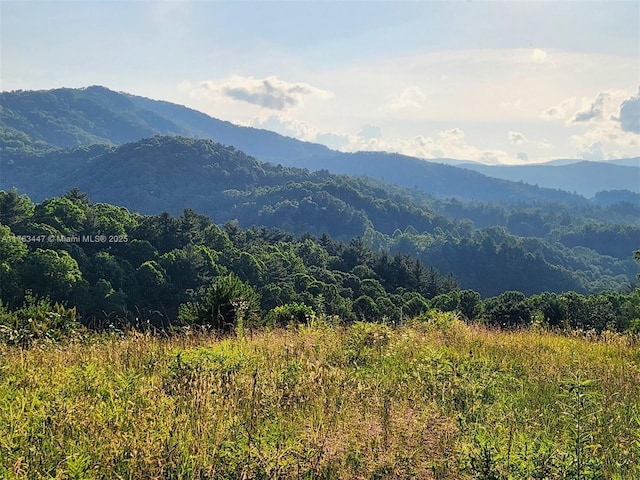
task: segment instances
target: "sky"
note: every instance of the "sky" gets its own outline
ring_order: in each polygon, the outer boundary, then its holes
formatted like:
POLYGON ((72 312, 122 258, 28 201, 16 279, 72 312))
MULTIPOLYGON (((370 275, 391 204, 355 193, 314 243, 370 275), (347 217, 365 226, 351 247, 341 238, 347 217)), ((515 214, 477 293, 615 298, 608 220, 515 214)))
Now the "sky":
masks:
POLYGON ((490 1, 192 1, 186 0, 94 1, 0 1, 0 88, 5 91, 100 85, 116 90, 182 104, 233 123, 261 128, 344 151, 373 150, 396 152, 428 159, 448 158, 478 161, 489 164, 526 164, 565 158, 600 160, 640 156, 640 1, 490 1))

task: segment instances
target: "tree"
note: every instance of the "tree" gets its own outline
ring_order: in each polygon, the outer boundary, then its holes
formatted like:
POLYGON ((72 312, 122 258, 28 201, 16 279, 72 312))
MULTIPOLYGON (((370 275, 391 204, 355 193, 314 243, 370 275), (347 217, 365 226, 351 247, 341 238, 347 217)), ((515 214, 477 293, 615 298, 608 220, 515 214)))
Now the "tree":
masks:
POLYGON ((66 301, 75 285, 82 280, 82 274, 76 260, 70 256, 68 252, 64 250, 59 251, 38 248, 26 256, 23 268, 22 282, 37 295, 50 297, 54 301, 66 301))
POLYGON ((25 195, 18 195, 17 190, 13 188, 10 192, 0 191, 0 223, 12 227, 23 222, 33 215, 35 206, 32 201, 25 195))
POLYGON ((353 311, 357 318, 370 321, 375 320, 379 318, 381 313, 376 303, 371 297, 366 295, 362 295, 355 300, 353 304, 353 311))
POLYGON ((260 296, 251 286, 243 282, 234 274, 228 274, 217 279, 215 283, 200 292, 198 300, 194 302, 189 302, 180 306, 178 318, 181 323, 189 325, 202 325, 210 327, 219 332, 228 333, 239 327, 252 327, 257 325, 260 296))
POLYGON ((66 198, 77 204, 87 207, 89 206, 89 195, 85 192, 77 188, 71 188, 63 197, 66 198))
POLYGON ((411 319, 416 317, 430 309, 430 303, 418 292, 409 291, 402 295, 403 302, 402 307, 402 316, 407 319, 411 319))
POLYGON ((75 234, 83 228, 87 219, 87 213, 84 207, 75 203, 71 199, 59 197, 47 200, 37 205, 35 209, 35 218, 38 222, 50 225, 65 235, 70 235, 75 234))
POLYGON ((461 290, 458 295, 459 303, 458 307, 462 315, 468 320, 474 320, 479 317, 482 312, 482 303, 480 294, 472 290, 461 290))
POLYGON ((125 236, 135 228, 138 224, 136 218, 125 208, 103 203, 98 203, 91 206, 87 213, 87 223, 86 232, 91 235, 96 235, 125 236))
POLYGON ((496 297, 489 298, 485 300, 485 314, 490 324, 503 327, 515 327, 528 325, 531 319, 531 309, 524 294, 518 291, 507 291, 496 297))
POLYGON ((10 228, 0 224, 0 301, 13 306, 18 304, 23 293, 20 283, 20 267, 27 254, 27 246, 18 238, 13 236, 10 228))

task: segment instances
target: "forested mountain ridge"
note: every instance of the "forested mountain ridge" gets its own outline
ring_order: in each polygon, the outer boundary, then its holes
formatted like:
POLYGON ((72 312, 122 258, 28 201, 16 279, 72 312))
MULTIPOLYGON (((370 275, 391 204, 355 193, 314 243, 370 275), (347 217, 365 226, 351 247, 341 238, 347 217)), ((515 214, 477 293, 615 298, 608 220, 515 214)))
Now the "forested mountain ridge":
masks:
POLYGON ((51 148, 67 148, 98 143, 116 145, 156 135, 178 135, 196 138, 207 138, 240 149, 265 161, 330 153, 329 149, 323 146, 288 138, 266 130, 238 126, 212 117, 184 106, 113 91, 98 85, 80 89, 63 88, 44 91, 21 91, 0 93, 0 127, 9 135, 26 135, 31 143, 38 143, 42 149, 51 148))
MULTIPOLYGON (((100 143, 116 145, 156 135, 179 135, 196 138, 207 138, 239 149, 263 161, 317 170, 325 169, 335 173, 366 175, 424 191, 444 197, 486 201, 505 200, 570 201, 578 199, 562 191, 537 188, 534 184, 589 196, 600 190, 638 190, 632 186, 633 178, 640 178, 640 167, 624 167, 632 170, 609 169, 607 175, 594 177, 591 171, 583 171, 581 166, 567 165, 568 174, 555 177, 551 170, 548 177, 557 179, 547 185, 544 176, 518 177, 523 182, 509 182, 492 178, 503 176, 501 168, 486 170, 487 176, 456 166, 441 164, 451 161, 446 159, 426 161, 403 155, 377 152, 341 153, 318 144, 304 142, 264 130, 234 125, 180 105, 112 91, 104 87, 94 86, 81 89, 64 88, 45 91, 0 92, 0 146, 6 156, 26 152, 35 153, 54 148, 63 148, 100 143)), ((487 167, 472 165, 474 171, 487 167)))
POLYGON ((489 296, 513 289, 532 294, 547 290, 558 291, 573 290, 583 292, 622 288, 634 279, 639 269, 631 257, 640 240, 640 225, 615 226, 597 219, 637 217, 638 209, 632 205, 602 207, 557 204, 546 210, 507 210, 502 207, 438 200, 422 193, 391 186, 380 181, 291 168, 260 162, 238 150, 209 141, 177 137, 154 137, 116 147, 100 145, 46 153, 3 164, 2 181, 39 201, 60 195, 74 187, 85 190, 93 201, 117 204, 145 214, 157 214, 166 211, 176 215, 186 208, 202 213, 218 224, 238 220, 241 227, 260 226, 284 229, 294 234, 327 234, 346 242, 362 236, 366 245, 377 251, 409 254, 445 273, 453 273, 463 286, 489 296), (486 220, 486 228, 477 231, 469 220, 486 220), (568 214, 577 209, 581 216, 568 214))
MULTIPOLYGON (((2 281, 0 285, 0 340, 24 346, 44 335, 57 335, 77 313, 86 325, 96 327, 150 326, 204 325, 222 332, 230 332, 241 323, 245 327, 306 322, 315 315, 335 316, 346 323, 356 320, 399 322, 425 314, 430 308, 458 312, 466 319, 506 327, 528 326, 534 321, 556 327, 623 330, 638 328, 637 320, 640 307, 638 288, 625 294, 608 292, 585 296, 575 292, 526 294, 510 290, 482 300, 479 292, 463 288, 453 276, 443 274, 411 255, 373 250, 362 236, 343 244, 326 235, 319 237, 307 234, 296 237, 282 230, 257 227, 242 230, 235 221, 219 226, 204 216, 186 208, 179 216, 137 214, 115 205, 91 202, 84 193, 73 189, 63 197, 55 197, 37 204, 15 192, 0 192, 0 249, 2 281), (50 301, 65 305, 52 307, 50 301)), ((497 277, 482 262, 485 255, 508 276, 519 263, 523 241, 504 236, 504 232, 489 230, 458 239, 469 271, 482 276, 483 284, 495 282, 497 277)), ((548 281, 550 287, 566 287, 557 283, 563 276, 551 276, 537 254, 525 253, 517 274, 548 281)), ((451 263, 459 254, 455 243, 442 237, 435 249, 451 263)), ((566 271, 564 278, 568 285, 580 272, 566 271)), ((514 286, 527 285, 512 279, 514 286)))
POLYGON ((411 225, 420 230, 431 230, 436 226, 447 228, 451 223, 445 217, 434 215, 425 208, 418 208, 405 198, 392 195, 382 187, 366 180, 331 174, 325 171, 312 172, 260 162, 238 150, 207 140, 198 140, 182 137, 154 137, 115 147, 101 145, 49 152, 41 156, 19 160, 3 165, 1 186, 6 189, 15 187, 38 201, 63 194, 72 187, 80 188, 97 201, 115 203, 149 215, 165 211, 177 215, 185 208, 191 208, 207 215, 218 224, 237 219, 245 226, 257 224, 272 227, 281 227, 298 234, 309 232, 316 234, 327 233, 346 239, 362 234, 370 223, 375 230, 388 234, 411 225))

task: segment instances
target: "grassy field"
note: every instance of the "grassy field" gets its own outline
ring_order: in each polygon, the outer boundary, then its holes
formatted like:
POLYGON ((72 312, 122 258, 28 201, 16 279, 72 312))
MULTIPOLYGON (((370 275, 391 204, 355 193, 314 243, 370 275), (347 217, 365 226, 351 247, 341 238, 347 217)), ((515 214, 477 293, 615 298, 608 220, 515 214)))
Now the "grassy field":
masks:
POLYGON ((322 323, 220 339, 206 335, 183 335, 165 338, 133 333, 122 337, 100 336, 64 345, 37 346, 27 350, 0 346, 0 477, 5 478, 186 478, 245 479, 262 478, 340 478, 615 479, 640 479, 640 347, 628 337, 610 334, 596 339, 537 331, 501 332, 464 324, 450 315, 434 314, 431 321, 393 328, 378 324, 359 323, 343 328, 322 323))

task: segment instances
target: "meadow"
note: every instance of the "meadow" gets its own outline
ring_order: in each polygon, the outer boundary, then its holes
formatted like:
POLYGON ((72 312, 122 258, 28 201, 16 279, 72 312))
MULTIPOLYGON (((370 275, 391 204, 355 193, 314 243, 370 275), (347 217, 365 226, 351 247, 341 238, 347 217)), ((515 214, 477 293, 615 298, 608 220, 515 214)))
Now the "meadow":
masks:
POLYGON ((223 338, 203 333, 185 332, 167 337, 138 333, 92 335, 69 342, 35 345, 27 349, 0 345, 0 477, 10 479, 138 479, 142 478, 289 479, 640 479, 640 342, 633 336, 618 334, 555 333, 539 329, 501 331, 462 322, 452 313, 431 312, 426 318, 399 327, 362 322, 343 327, 326 320, 285 328, 240 333, 223 338))

